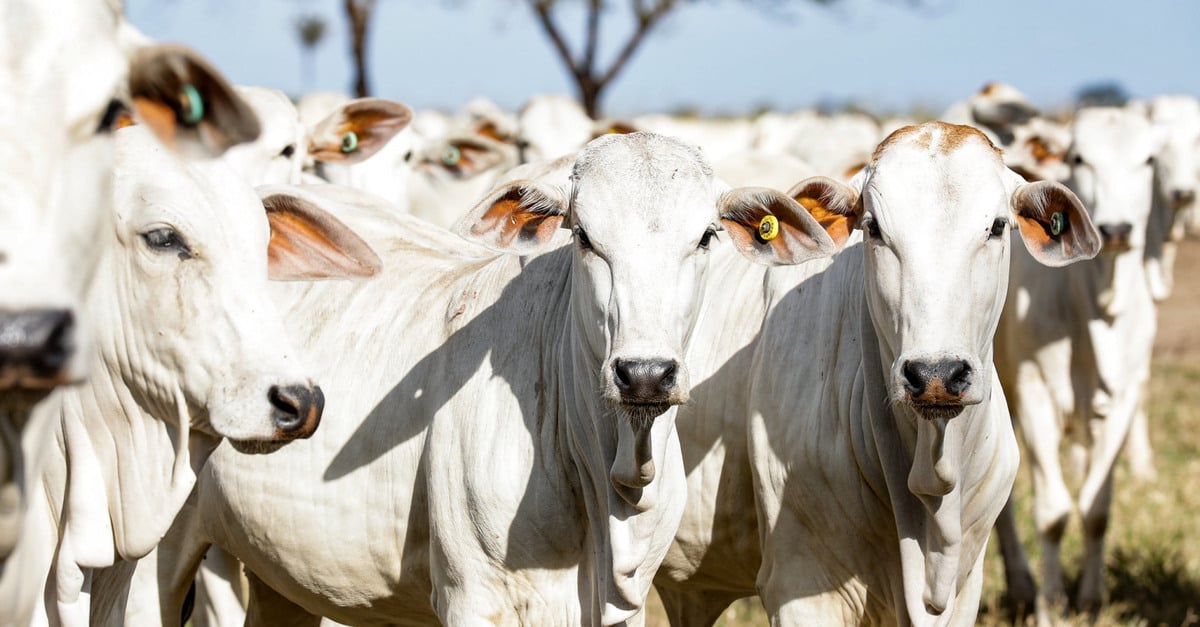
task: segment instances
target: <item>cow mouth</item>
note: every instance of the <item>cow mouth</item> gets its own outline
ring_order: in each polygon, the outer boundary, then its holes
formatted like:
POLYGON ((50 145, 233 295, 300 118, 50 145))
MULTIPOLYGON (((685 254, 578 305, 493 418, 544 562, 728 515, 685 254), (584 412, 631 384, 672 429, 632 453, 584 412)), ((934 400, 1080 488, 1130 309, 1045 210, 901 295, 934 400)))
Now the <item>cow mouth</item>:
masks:
POLYGON ((926 420, 952 419, 962 413, 965 408, 964 403, 923 403, 907 401, 907 404, 922 418, 926 420))
POLYGON ((241 454, 268 454, 276 451, 293 440, 243 440, 230 438, 229 440, 232 447, 241 454))
POLYGON ((670 409, 674 404, 668 401, 649 402, 639 401, 622 401, 616 404, 620 410, 635 424, 642 422, 651 422, 655 418, 670 409))

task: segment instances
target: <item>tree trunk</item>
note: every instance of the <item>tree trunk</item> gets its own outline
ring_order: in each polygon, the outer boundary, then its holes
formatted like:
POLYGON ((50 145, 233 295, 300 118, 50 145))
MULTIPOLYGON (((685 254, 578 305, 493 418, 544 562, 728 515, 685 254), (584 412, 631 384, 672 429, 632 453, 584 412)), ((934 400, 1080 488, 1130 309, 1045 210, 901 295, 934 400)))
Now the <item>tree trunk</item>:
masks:
POLYGON ((588 116, 594 119, 598 119, 600 111, 599 107, 600 101, 604 86, 596 83, 590 76, 575 76, 577 88, 579 95, 579 101, 584 108, 588 116))
POLYGON ((354 66, 354 90, 355 96, 360 98, 369 96, 371 91, 368 84, 367 59, 367 35, 371 12, 374 7, 375 0, 345 0, 345 11, 350 22, 352 54, 354 66))

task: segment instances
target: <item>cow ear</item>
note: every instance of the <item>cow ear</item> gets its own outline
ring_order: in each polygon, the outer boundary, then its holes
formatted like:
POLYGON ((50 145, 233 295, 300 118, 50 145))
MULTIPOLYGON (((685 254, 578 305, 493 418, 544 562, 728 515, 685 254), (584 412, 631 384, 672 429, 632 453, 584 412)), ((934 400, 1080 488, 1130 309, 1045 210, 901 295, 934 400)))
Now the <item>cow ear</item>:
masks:
POLYGON ((455 225, 454 231, 460 235, 494 250, 519 254, 532 254, 546 249, 550 246, 567 213, 568 200, 560 188, 531 180, 519 180, 502 185, 491 192, 455 225))
POLYGON ((371 277, 382 268, 382 262, 372 248, 352 230, 320 206, 313 198, 282 186, 267 186, 258 189, 271 230, 268 248, 268 273, 271 280, 300 280, 371 277))
POLYGON ((356 163, 364 160, 375 154, 412 121, 413 113, 409 107, 401 103, 375 98, 365 98, 348 102, 317 124, 312 133, 309 149, 310 155, 316 160, 329 162, 356 163))
POLYGON ((718 204, 721 222, 737 249, 749 259, 765 265, 791 265, 816 257, 826 256, 836 251, 837 245, 805 207, 786 195, 772 189, 759 187, 745 187, 729 190, 722 195, 718 204))
POLYGON ((231 146, 255 140, 260 132, 260 123, 250 107, 233 90, 220 73, 195 52, 179 45, 154 45, 137 50, 132 56, 129 79, 130 96, 137 119, 145 124, 164 145, 178 153, 188 156, 219 156, 231 146))
POLYGON ((1011 204, 1024 245, 1033 257, 1042 264, 1053 267, 1064 266, 1074 262, 1093 258, 1101 248, 1100 238, 1087 212, 1075 194, 1060 183, 1049 181, 1019 184, 1012 193, 1011 204))
MULTIPOLYGON (((849 238, 862 214, 863 209, 859 193, 850 185, 822 176, 814 176, 797 183, 787 194, 805 208, 827 233, 839 249, 844 245, 849 238)), ((861 188, 863 178, 858 174, 863 171, 865 164, 847 177, 861 188)))

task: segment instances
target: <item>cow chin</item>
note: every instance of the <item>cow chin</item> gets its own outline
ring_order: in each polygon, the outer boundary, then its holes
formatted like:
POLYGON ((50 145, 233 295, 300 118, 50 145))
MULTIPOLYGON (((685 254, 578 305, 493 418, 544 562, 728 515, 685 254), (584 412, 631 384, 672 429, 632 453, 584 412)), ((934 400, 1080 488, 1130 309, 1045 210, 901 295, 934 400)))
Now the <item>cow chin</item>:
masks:
POLYGON ((956 417, 963 412, 965 406, 961 404, 943 405, 926 405, 906 402, 906 404, 923 419, 932 421, 937 420, 948 420, 956 417))
POLYGON ((627 419, 634 430, 647 429, 651 426, 656 418, 666 412, 674 403, 669 402, 644 404, 635 404, 618 402, 616 406, 619 413, 627 419))
POLYGON ((281 441, 277 440, 247 440, 229 439, 230 443, 233 448, 240 453, 245 454, 267 454, 277 451, 292 440, 281 441))

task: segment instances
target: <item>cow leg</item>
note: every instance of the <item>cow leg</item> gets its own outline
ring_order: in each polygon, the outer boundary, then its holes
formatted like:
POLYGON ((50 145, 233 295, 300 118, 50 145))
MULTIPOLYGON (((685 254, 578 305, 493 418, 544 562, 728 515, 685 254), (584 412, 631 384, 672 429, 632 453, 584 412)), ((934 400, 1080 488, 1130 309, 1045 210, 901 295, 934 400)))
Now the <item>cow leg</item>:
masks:
POLYGON ((996 521, 996 529, 1005 570, 1007 602, 1011 605, 1018 616, 1033 610, 1037 591, 1027 558, 1020 540, 1015 518, 1015 509, 1013 499, 1011 495, 996 521))
POLYGON ((1065 607, 1065 596, 1060 553, 1061 540, 1072 511, 1074 501, 1064 479, 1059 457, 1059 446, 1062 436, 1057 420, 1058 410, 1053 404, 1050 392, 1041 380, 1030 377, 1021 377, 1023 385, 1017 414, 1020 430, 1027 450, 1032 472, 1034 501, 1034 520, 1042 551, 1042 585, 1037 601, 1039 617, 1046 618, 1057 608, 1065 607))
POLYGON ((247 570, 246 574, 249 584, 249 596, 245 623, 246 627, 318 627, 321 623, 321 617, 312 615, 265 584, 253 573, 247 570))
MULTIPOLYGON (((1137 480, 1149 482, 1154 481, 1157 476, 1148 430, 1147 411, 1146 413, 1144 400, 1138 407, 1133 417, 1126 445, 1126 449, 1130 465, 1131 475, 1137 480)), ((1142 400, 1147 397, 1145 386, 1143 386, 1142 400)))
POLYGON ((1084 559, 1079 587, 1078 602, 1080 610, 1089 612, 1094 616, 1102 604, 1104 589, 1104 537, 1107 529, 1112 495, 1112 475, 1111 467, 1100 488, 1090 502, 1081 505, 1085 537, 1084 550, 1084 559))
POLYGON ((727 607, 743 595, 719 591, 706 591, 688 592, 658 587, 656 589, 663 603, 664 608, 671 626, 678 627, 712 626, 716 622, 727 607))
POLYGON ((196 585, 195 612, 192 619, 193 627, 231 627, 243 624, 245 620, 246 594, 240 561, 216 545, 210 547, 196 577, 196 585))

